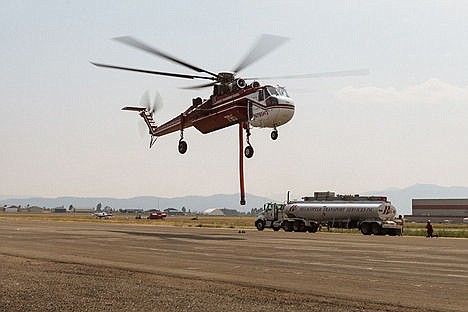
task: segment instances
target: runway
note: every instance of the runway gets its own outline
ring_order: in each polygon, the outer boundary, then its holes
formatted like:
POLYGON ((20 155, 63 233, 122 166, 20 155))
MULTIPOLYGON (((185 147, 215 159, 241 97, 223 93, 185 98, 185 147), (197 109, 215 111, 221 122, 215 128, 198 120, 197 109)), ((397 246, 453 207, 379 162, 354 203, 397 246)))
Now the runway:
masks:
POLYGON ((118 310, 137 311, 343 311, 466 311, 468 302, 468 239, 372 236, 323 233, 294 233, 248 230, 244 234, 235 229, 190 228, 83 222, 32 221, 0 220, 0 310, 5 311, 114 311, 118 310))

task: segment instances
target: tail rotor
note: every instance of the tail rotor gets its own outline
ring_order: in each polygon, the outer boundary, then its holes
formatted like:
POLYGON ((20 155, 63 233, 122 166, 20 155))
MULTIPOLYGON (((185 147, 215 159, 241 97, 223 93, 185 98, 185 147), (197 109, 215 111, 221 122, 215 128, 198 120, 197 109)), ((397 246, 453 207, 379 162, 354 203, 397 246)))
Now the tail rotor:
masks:
POLYGON ((154 144, 157 138, 155 134, 156 128, 157 130, 157 125, 154 118, 155 112, 161 109, 163 105, 162 98, 158 92, 152 97, 147 89, 140 98, 139 107, 124 107, 123 110, 137 111, 142 118, 143 122, 140 121, 138 126, 140 135, 143 138, 147 130, 151 137, 149 147, 150 145, 150 149, 154 144))
POLYGON ((154 117, 154 113, 159 110, 162 109, 163 105, 162 97, 161 97, 160 93, 156 91, 156 92, 152 98, 150 94, 150 93, 147 89, 143 94, 140 100, 140 105, 145 108, 148 113, 153 117, 154 117))

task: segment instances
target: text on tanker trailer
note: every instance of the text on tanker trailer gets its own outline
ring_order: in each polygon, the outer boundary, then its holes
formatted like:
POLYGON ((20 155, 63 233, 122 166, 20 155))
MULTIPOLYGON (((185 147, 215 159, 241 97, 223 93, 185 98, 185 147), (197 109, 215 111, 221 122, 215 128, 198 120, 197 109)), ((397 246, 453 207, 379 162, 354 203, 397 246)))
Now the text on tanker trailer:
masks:
POLYGON ((303 197, 303 201, 289 201, 289 197, 286 204, 274 203, 265 203, 263 212, 257 215, 255 223, 258 230, 262 230, 265 228, 271 228, 276 231, 282 229, 288 232, 294 231, 299 232, 316 232, 322 224, 331 227, 359 228, 363 235, 368 235, 372 234, 377 235, 402 235, 403 229, 403 220, 395 218, 396 214, 396 208, 383 196, 336 195, 332 192, 315 192, 313 197, 303 197))

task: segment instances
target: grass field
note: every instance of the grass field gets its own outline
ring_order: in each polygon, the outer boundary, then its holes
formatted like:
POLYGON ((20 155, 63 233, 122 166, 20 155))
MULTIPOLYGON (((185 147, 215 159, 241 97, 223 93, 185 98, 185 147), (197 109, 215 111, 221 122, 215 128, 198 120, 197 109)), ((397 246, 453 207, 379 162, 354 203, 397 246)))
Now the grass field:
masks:
POLYGON ((71 222, 90 222, 113 223, 139 224, 148 225, 164 225, 173 226, 196 227, 238 228, 254 228, 255 216, 198 216, 194 215, 190 216, 169 216, 163 220, 150 220, 146 219, 147 215, 141 214, 142 219, 136 219, 136 214, 115 213, 111 219, 99 219, 92 215, 87 213, 37 213, 0 213, 0 220, 45 220, 71 222))
MULTIPOLYGON (((468 224, 462 224, 432 223, 434 230, 434 234, 436 234, 440 237, 459 237, 468 238, 468 224)), ((411 236, 426 236, 425 223, 406 223, 405 225, 404 234, 411 236)))
MULTIPOLYGON (((468 225, 462 224, 441 224, 433 223, 434 234, 436 234, 440 237, 449 237, 468 238, 468 225)), ((406 223, 404 229, 404 236, 426 236, 425 223, 406 223)), ((347 233, 351 233, 360 234, 360 231, 357 229, 343 229, 337 228, 328 230, 324 227, 322 227, 321 232, 347 233)))
MULTIPOLYGON (((30 220, 35 221, 46 220, 50 220, 66 222, 90 222, 113 223, 124 223, 131 224, 154 225, 176 226, 187 227, 204 227, 223 228, 246 229, 255 229, 254 222, 255 216, 169 216, 163 220, 148 220, 144 214, 141 219, 136 219, 136 214, 114 214, 113 219, 96 219, 93 215, 84 213, 78 213, 74 214, 68 213, 64 214, 48 213, 0 213, 0 220, 30 220)), ((468 238, 468 224, 441 224, 433 223, 434 233, 441 237, 451 237, 468 238)), ((426 236, 425 223, 405 223, 404 236, 426 236)), ((349 233, 360 234, 360 231, 356 229, 339 229, 339 228, 327 230, 326 227, 322 227, 320 232, 349 233)))

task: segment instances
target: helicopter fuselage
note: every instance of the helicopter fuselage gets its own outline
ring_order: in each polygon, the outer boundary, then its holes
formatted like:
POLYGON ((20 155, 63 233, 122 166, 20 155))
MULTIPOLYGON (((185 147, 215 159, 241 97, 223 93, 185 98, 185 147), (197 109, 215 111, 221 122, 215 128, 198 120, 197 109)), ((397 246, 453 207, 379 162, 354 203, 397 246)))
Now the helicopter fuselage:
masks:
POLYGON ((249 123, 252 127, 271 128, 275 128, 284 124, 291 120, 294 114, 294 104, 284 88, 268 85, 264 86, 250 86, 231 92, 221 95, 213 95, 208 99, 203 100, 200 98, 193 99, 193 104, 186 111, 167 122, 157 127, 152 135, 156 136, 161 136, 193 126, 202 133, 206 134, 211 132, 244 122, 249 123))

